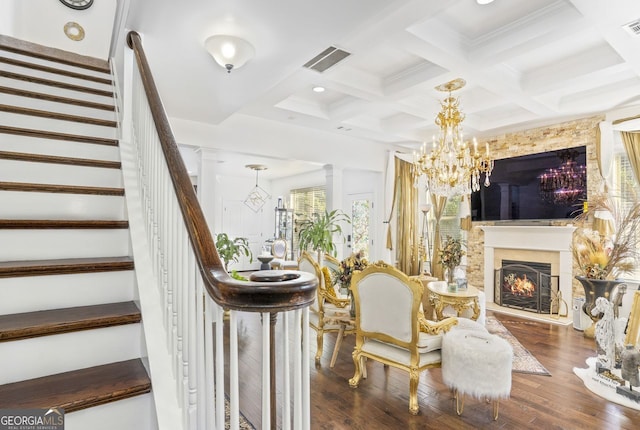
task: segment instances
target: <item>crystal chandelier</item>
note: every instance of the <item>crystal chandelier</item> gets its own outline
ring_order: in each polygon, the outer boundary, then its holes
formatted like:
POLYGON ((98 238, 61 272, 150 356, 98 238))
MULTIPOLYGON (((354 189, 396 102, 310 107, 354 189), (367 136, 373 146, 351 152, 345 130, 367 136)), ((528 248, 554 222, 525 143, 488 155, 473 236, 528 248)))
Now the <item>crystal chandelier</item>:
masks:
POLYGON ((562 162, 558 168, 550 168, 544 171, 539 177, 539 188, 541 196, 545 201, 556 204, 569 205, 584 197, 586 182, 586 166, 578 164, 575 159, 578 154, 576 150, 569 149, 556 152, 562 162))
POLYGON ((467 195, 480 189, 480 180, 481 174, 485 174, 484 185, 488 187, 490 183, 489 178, 493 169, 494 164, 490 157, 488 142, 484 154, 477 147, 477 140, 473 139, 473 149, 464 141, 461 124, 465 118, 459 109, 459 100, 453 97, 450 93, 463 87, 466 82, 462 79, 456 79, 434 88, 439 91, 448 92, 448 97, 441 101, 441 110, 434 121, 440 128, 439 136, 433 138, 431 151, 427 152, 427 143, 423 144, 420 151, 414 154, 414 170, 416 183, 420 175, 425 175, 428 187, 432 194, 450 197, 460 195, 467 195))

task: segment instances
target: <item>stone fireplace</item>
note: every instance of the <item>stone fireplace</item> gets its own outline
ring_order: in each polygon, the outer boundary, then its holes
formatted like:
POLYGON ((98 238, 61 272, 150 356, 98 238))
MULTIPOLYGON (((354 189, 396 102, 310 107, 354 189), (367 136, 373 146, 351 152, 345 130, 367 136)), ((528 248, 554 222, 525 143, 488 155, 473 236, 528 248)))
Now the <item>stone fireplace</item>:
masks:
MULTIPOLYGON (((549 276, 557 276, 557 280, 549 279, 550 286, 559 291, 564 301, 571 307, 572 299, 573 260, 571 252, 571 245, 572 235, 575 227, 571 225, 563 226, 500 225, 498 226, 481 226, 484 233, 484 287, 487 302, 500 306, 517 308, 527 301, 519 297, 507 295, 507 304, 504 303, 504 296, 496 289, 500 286, 496 278, 496 270, 500 270, 503 266, 503 260, 521 262, 549 267, 549 276)), ((549 313, 549 307, 542 309, 542 313, 549 313)), ((531 307, 529 302, 525 307, 531 307)), ((548 302, 548 298, 543 299, 548 302)))

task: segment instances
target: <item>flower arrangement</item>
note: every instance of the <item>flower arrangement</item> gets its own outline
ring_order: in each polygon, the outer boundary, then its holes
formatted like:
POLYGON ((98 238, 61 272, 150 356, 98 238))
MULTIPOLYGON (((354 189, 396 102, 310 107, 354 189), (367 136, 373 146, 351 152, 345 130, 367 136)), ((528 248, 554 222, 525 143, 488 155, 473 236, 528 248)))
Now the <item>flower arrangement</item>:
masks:
POLYGON ((362 251, 358 251, 340 262, 336 273, 336 277, 335 282, 338 282, 345 287, 349 287, 351 282, 351 278, 354 271, 358 270, 362 270, 368 266, 369 264, 362 251))
POLYGON ((599 212, 611 214, 615 232, 611 235, 606 231, 601 232, 596 228, 578 228, 574 233, 572 244, 572 253, 584 277, 594 279, 615 279, 619 276, 633 271, 640 256, 638 252, 640 225, 640 201, 625 205, 611 196, 598 195, 588 202, 588 210, 574 218, 579 226, 588 224, 590 214, 599 212))
POLYGON ((457 266, 461 263, 462 256, 464 256, 466 252, 462 249, 463 245, 462 240, 458 238, 454 238, 448 234, 440 249, 439 262, 442 266, 447 268, 451 271, 457 266))

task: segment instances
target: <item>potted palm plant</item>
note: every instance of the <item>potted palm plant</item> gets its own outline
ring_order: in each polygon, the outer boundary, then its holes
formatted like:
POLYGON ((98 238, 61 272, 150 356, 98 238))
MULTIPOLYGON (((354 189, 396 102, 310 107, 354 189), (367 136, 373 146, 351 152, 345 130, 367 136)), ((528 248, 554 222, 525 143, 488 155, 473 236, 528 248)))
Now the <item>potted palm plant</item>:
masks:
POLYGON ((342 211, 337 209, 330 212, 326 210, 322 214, 314 213, 312 218, 306 219, 300 223, 298 228, 299 248, 302 250, 310 250, 318 252, 318 261, 321 261, 321 257, 322 253, 327 253, 333 256, 336 256, 336 247, 333 241, 335 235, 342 236, 342 228, 341 223, 350 223, 350 218, 342 211))
POLYGON ((233 261, 237 263, 242 255, 249 257, 251 264, 252 260, 252 254, 247 239, 242 237, 237 237, 232 239, 225 233, 220 233, 216 236, 215 245, 218 252, 225 265, 225 270, 228 270, 229 263, 233 261))

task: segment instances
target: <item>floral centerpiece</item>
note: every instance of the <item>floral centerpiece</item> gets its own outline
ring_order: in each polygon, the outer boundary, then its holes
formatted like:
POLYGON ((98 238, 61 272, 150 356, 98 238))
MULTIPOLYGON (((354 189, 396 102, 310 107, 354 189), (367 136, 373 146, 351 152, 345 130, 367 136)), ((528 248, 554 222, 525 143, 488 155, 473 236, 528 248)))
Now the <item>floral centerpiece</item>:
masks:
POLYGON ((575 277, 582 284, 586 300, 582 308, 594 323, 583 332, 586 337, 595 337, 595 325, 603 315, 594 310, 597 298, 602 297, 611 298, 615 288, 624 281, 618 278, 622 275, 633 272, 639 259, 638 247, 640 235, 640 202, 625 202, 610 196, 598 195, 587 202, 588 209, 574 219, 579 227, 574 233, 572 244, 572 252, 580 274, 575 277))
POLYGON ((448 234, 440 249, 439 259, 439 263, 448 270, 447 274, 448 282, 453 283, 453 276, 454 268, 460 264, 462 258, 465 254, 463 247, 463 241, 459 238, 454 238, 448 234))
MULTIPOLYGON (((340 262, 336 274, 336 279, 335 281, 340 283, 342 287, 347 289, 347 294, 351 297, 350 285, 352 276, 355 271, 362 270, 368 266, 368 260, 364 257, 364 253, 361 251, 352 254, 348 257, 340 262)), ((351 300, 350 312, 351 316, 355 317, 355 304, 353 300, 351 300)))
POLYGON ((574 258, 583 276, 590 279, 609 280, 616 279, 621 275, 633 272, 639 257, 638 251, 640 227, 640 202, 636 202, 625 205, 618 200, 607 196, 598 195, 588 202, 588 211, 584 212, 575 219, 578 225, 587 225, 591 214, 596 214, 594 218, 593 227, 586 227, 578 228, 574 233, 572 250, 574 258), (613 224, 613 233, 598 227, 598 223, 602 224, 606 221, 613 224), (609 214, 607 219, 596 218, 598 213, 609 214))
POLYGON ((368 266, 369 264, 362 251, 355 252, 348 257, 340 262, 336 274, 335 283, 339 282, 344 288, 349 288, 353 272, 357 270, 362 270, 368 266))

